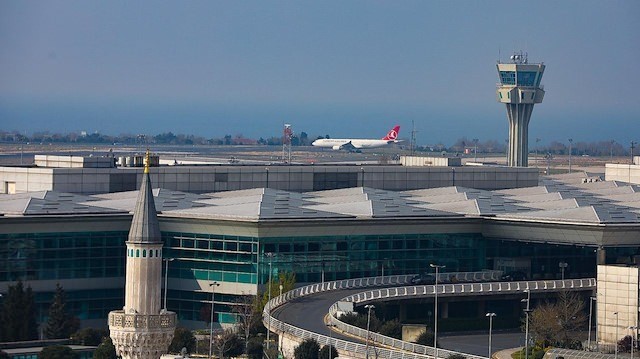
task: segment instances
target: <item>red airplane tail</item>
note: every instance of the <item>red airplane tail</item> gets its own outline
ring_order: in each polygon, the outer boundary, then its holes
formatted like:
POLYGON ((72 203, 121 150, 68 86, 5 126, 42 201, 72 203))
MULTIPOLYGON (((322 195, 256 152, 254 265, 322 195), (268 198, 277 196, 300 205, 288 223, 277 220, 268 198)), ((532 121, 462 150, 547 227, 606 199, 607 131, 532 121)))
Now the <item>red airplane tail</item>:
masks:
POLYGON ((388 132, 386 136, 382 138, 382 140, 391 141, 395 141, 397 138, 399 134, 400 127, 401 126, 397 125, 394 127, 388 132))

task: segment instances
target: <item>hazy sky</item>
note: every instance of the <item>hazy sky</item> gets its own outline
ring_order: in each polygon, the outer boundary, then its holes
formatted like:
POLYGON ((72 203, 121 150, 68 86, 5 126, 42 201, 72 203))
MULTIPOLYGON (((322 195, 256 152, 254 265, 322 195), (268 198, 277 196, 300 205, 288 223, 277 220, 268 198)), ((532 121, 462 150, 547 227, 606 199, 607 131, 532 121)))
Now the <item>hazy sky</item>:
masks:
POLYGON ((396 123, 402 126, 401 137, 407 137, 414 120, 419 144, 450 143, 460 137, 503 140, 508 137, 505 108, 495 100, 496 64, 500 53, 504 61, 515 50, 528 51, 530 63, 543 61, 547 66, 543 81, 546 92, 544 103, 535 106, 530 126, 530 141, 537 137, 550 141, 614 139, 622 143, 640 139, 640 1, 220 1, 0 1, 0 130, 99 131, 105 133, 190 133, 210 137, 240 134, 251 137, 280 135, 283 122, 292 124, 295 132, 305 131, 310 135, 329 134, 333 137, 381 137, 396 123))

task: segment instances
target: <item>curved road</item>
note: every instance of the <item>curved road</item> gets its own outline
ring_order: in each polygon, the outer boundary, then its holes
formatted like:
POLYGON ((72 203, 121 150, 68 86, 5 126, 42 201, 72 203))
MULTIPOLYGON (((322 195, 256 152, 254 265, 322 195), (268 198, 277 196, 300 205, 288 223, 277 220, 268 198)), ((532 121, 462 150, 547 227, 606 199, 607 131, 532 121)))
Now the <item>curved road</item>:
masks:
MULTIPOLYGON (((329 291, 297 298, 286 303, 273 310, 273 317, 296 327, 320 334, 353 342, 365 342, 351 336, 345 336, 335 331, 330 332, 328 327, 324 324, 324 318, 333 304, 350 295, 370 291, 373 287, 365 288, 360 288, 329 291)), ((439 334, 439 341, 441 348, 471 354, 487 356, 488 332, 478 334, 451 335, 445 336, 439 334)), ((524 345, 524 333, 514 332, 510 333, 492 333, 492 346, 493 352, 524 345)), ((399 287, 399 286, 378 286, 377 290, 384 287, 399 287)), ((503 294, 516 294, 512 292, 503 294)), ((499 294, 498 291, 491 294, 499 294)), ((430 285, 424 287, 434 287, 430 285)))

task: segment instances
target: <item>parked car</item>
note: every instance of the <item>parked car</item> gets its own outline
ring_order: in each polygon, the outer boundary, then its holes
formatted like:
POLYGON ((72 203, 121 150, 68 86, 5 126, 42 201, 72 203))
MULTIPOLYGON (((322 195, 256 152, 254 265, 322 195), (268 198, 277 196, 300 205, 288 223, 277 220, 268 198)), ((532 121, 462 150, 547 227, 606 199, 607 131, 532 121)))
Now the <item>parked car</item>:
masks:
POLYGON ((521 271, 512 271, 506 273, 501 276, 501 280, 506 281, 523 281, 528 279, 526 273, 525 273, 521 271))
POLYGON ((430 274, 425 273, 416 275, 410 279, 410 284, 422 285, 435 284, 435 279, 436 279, 434 274, 430 274))

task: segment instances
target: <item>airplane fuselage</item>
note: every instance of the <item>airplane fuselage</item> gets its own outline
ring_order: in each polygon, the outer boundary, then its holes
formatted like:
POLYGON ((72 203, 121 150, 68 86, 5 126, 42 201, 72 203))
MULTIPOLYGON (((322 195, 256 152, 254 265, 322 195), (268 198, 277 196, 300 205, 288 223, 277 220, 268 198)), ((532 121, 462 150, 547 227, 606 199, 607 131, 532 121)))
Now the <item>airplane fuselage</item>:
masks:
POLYGON ((392 140, 385 140, 363 139, 318 139, 313 142, 312 145, 318 147, 331 148, 336 150, 341 149, 348 149, 352 147, 355 149, 365 149, 382 147, 388 144, 396 142, 392 140))

